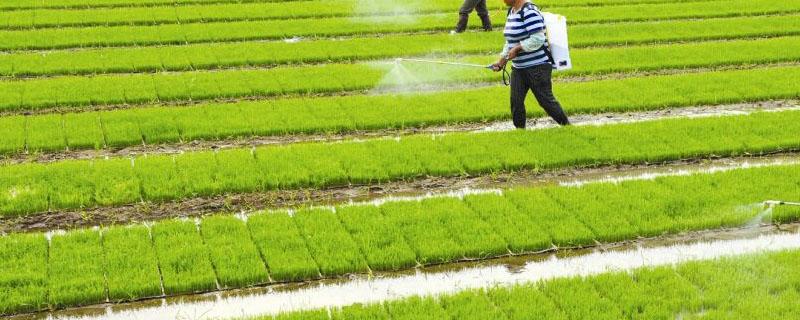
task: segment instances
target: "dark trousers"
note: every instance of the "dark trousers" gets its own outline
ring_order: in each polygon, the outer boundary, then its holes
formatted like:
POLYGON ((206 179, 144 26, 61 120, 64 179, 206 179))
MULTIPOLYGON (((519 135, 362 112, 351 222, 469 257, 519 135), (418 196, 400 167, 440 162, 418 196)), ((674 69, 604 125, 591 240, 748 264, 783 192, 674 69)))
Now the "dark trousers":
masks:
POLYGON ((552 90, 552 66, 549 64, 544 64, 522 69, 513 68, 510 77, 511 105, 511 109, 514 126, 518 128, 525 128, 526 122, 526 114, 525 99, 529 90, 531 90, 539 104, 551 118, 561 125, 569 125, 570 123, 560 104, 554 96, 552 90))
POLYGON ((486 3, 486 0, 465 0, 460 8, 459 13, 463 15, 469 15, 473 10, 477 11, 479 16, 488 16, 488 11, 486 3))

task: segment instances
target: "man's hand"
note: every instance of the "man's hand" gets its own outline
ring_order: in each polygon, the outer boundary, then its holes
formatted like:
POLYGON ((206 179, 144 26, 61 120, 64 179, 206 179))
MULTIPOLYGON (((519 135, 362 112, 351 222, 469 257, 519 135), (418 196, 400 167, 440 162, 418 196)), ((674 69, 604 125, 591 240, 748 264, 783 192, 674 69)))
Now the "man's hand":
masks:
POLYGON ((522 46, 520 45, 518 45, 513 48, 509 50, 508 56, 508 60, 511 60, 517 57, 522 50, 522 46))
POLYGON ((506 65, 508 61, 508 60, 504 58, 500 58, 496 63, 492 64, 492 70, 496 72, 503 70, 506 65))

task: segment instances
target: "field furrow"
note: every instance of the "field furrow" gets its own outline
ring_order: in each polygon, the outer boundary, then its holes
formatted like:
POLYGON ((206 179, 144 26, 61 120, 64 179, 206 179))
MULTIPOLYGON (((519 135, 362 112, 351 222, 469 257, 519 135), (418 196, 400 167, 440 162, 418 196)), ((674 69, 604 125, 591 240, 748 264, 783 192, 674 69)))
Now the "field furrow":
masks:
MULTIPOLYGON (((566 247, 593 245, 594 241, 609 242, 690 231, 742 226, 752 222, 763 210, 759 202, 767 199, 791 196, 800 178, 800 167, 794 165, 746 169, 616 183, 596 183, 575 187, 557 186, 506 190, 499 194, 468 195, 462 198, 436 197, 416 201, 400 200, 379 205, 369 204, 344 205, 331 209, 302 209, 291 216, 283 212, 255 213, 245 221, 233 217, 215 216, 198 221, 186 221, 174 220, 155 223, 152 227, 153 242, 147 241, 147 227, 122 226, 93 230, 69 231, 50 240, 48 257, 40 256, 51 272, 32 268, 29 272, 7 274, 8 280, 0 283, 11 296, 21 296, 45 282, 54 286, 49 297, 50 304, 55 308, 99 303, 106 300, 104 277, 113 278, 116 272, 136 266, 143 267, 125 287, 116 281, 108 281, 112 301, 162 296, 154 287, 154 263, 158 264, 166 295, 215 290, 218 282, 228 288, 267 283, 265 264, 275 281, 296 281, 318 278, 318 269, 326 277, 365 272, 403 269, 419 263, 424 265, 506 255, 511 247, 518 253, 546 250, 553 246, 566 247), (513 229, 515 225, 544 230, 535 242, 513 245, 493 230, 513 229), (612 214, 632 231, 626 231, 601 219, 612 214), (580 199, 585 210, 573 211, 571 204, 580 199), (66 259, 81 255, 80 264, 66 259), (150 252, 141 256, 123 252, 150 252), (573 232, 577 226, 586 233, 573 232), (229 251, 224 260, 218 255, 229 251)), ((15 234, 0 237, 0 248, 48 246, 43 235, 15 234)), ((22 252, 3 262, 3 268, 16 268, 34 261, 39 250, 22 252)), ((6 314, 44 307, 25 305, 18 300, 12 300, 1 309, 6 314)), ((800 216, 791 212, 780 212, 780 222, 796 221, 800 216)))

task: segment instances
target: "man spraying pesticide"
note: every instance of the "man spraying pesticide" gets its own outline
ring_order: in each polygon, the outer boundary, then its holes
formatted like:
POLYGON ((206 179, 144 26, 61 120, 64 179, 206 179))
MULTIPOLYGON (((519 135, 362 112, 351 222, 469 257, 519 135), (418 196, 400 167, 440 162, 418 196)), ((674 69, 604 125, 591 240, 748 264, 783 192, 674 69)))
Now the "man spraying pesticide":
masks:
POLYGON ((569 68, 569 60, 555 62, 547 40, 547 31, 545 25, 545 19, 537 7, 527 0, 503 0, 510 8, 508 13, 504 31, 506 42, 499 61, 492 65, 492 69, 497 72, 504 70, 508 62, 512 61, 512 70, 510 78, 511 109, 514 127, 524 129, 526 125, 526 117, 525 100, 528 90, 532 91, 539 104, 551 118, 561 125, 569 125, 570 123, 560 104, 554 96, 552 90, 552 68, 569 68))
POLYGON ((397 58, 394 63, 410 62, 484 68, 503 73, 503 80, 506 85, 506 75, 510 77, 511 97, 511 109, 514 127, 525 129, 526 123, 525 100, 528 90, 532 91, 540 106, 560 125, 569 125, 570 123, 560 104, 554 96, 552 90, 552 71, 572 68, 568 47, 566 19, 562 16, 549 13, 543 13, 528 0, 503 0, 509 7, 504 33, 506 41, 501 57, 496 63, 487 66, 474 64, 417 59, 397 58), (512 74, 508 75, 505 67, 510 60, 512 64, 512 74))

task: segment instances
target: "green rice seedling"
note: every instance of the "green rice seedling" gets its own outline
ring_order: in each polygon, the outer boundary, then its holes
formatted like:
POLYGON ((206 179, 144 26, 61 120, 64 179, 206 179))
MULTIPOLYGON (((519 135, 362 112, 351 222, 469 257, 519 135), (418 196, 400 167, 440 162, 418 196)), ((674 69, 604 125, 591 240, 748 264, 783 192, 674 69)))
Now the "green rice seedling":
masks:
POLYGON ((344 206, 336 208, 336 213, 349 233, 364 253, 367 263, 373 271, 396 270, 416 266, 416 253, 406 241, 402 232, 389 223, 387 218, 382 215, 380 207, 369 205, 359 205, 355 206, 344 206))
POLYGON ((800 220, 800 208, 793 206, 779 206, 774 208, 772 212, 772 221, 780 223, 787 223, 796 221, 800 220))
POLYGON ((413 296, 406 299, 395 301, 386 301, 385 306, 393 320, 420 319, 448 319, 448 314, 436 298, 430 297, 425 297, 413 296))
POLYGON ((255 154, 258 176, 261 177, 262 185, 261 189, 265 190, 284 189, 290 189, 308 185, 310 178, 310 173, 306 168, 301 158, 297 154, 290 152, 291 146, 278 146, 271 148, 260 148, 255 150, 255 154))
POLYGON ((47 171, 47 167, 40 164, 31 164, 22 166, 0 166, 0 209, 2 209, 3 216, 10 216, 27 214, 45 211, 49 208, 48 200, 48 189, 51 187, 46 183, 47 171))
POLYGON ((291 216, 286 212, 267 212, 258 214, 249 217, 247 223, 252 238, 266 262, 271 278, 276 281, 292 281, 318 278, 320 274, 316 263, 309 252, 306 242, 291 216))
POLYGON ((562 214, 574 217, 590 229, 595 236, 595 240, 602 242, 615 242, 625 239, 635 238, 638 234, 637 228, 629 223, 625 214, 620 214, 615 210, 605 210, 609 208, 605 206, 601 207, 597 205, 602 203, 605 195, 597 192, 605 190, 604 185, 588 185, 580 188, 549 188, 545 189, 546 194, 553 200, 558 203, 561 209, 559 210, 562 214))
POLYGON ((368 271, 367 262, 361 249, 342 225, 338 217, 333 211, 326 209, 304 209, 296 212, 293 219, 304 238, 311 254, 319 267, 321 273, 327 276, 368 271))
POLYGON ((93 196, 95 188, 94 185, 94 177, 91 162, 83 161, 69 160, 49 165, 46 171, 47 176, 46 181, 50 187, 48 191, 50 206, 54 208, 70 209, 90 207, 97 203, 93 196), (65 190, 61 188, 63 181, 70 181, 71 189, 65 190))
MULTIPOLYGON (((46 49, 84 47, 194 43, 265 39, 279 39, 288 35, 311 37, 323 36, 328 37, 361 34, 380 34, 435 30, 445 30, 452 27, 452 22, 446 14, 416 15, 413 23, 396 19, 376 24, 368 17, 348 17, 314 20, 316 28, 308 28, 308 21, 301 19, 287 19, 267 21, 246 21, 174 24, 147 26, 116 26, 97 28, 74 28, 6 31, 0 48, 8 50, 27 49, 46 49)), ((571 28, 570 40, 578 47, 613 42, 636 42, 660 40, 678 40, 727 38, 761 34, 777 35, 790 34, 795 26, 791 20, 795 18, 790 15, 774 17, 740 17, 720 19, 703 19, 699 21, 652 21, 611 24, 594 24, 578 25, 571 28), (667 29, 682 30, 678 33, 667 34, 667 29), (635 32, 621 33, 620 30, 634 30, 635 32), (726 29, 728 33, 721 33, 718 29, 726 29)), ((506 12, 498 10, 491 14, 497 21, 501 21, 506 12)), ((472 25, 477 25, 477 21, 472 21, 472 25)))
POLYGON ((487 292, 488 296, 497 308, 503 311, 507 318, 516 320, 529 319, 532 317, 543 319, 563 320, 570 319, 558 306, 554 301, 540 290, 538 285, 521 285, 506 289, 494 289, 487 292))
POLYGON ((544 230, 539 223, 531 220, 529 216, 520 212, 515 205, 506 198, 502 196, 493 194, 479 194, 477 195, 468 195, 464 197, 464 202, 477 214, 492 227, 493 230, 503 237, 512 252, 518 253, 543 250, 552 246, 552 242, 547 231, 544 230))
MULTIPOLYGON (((54 51, 45 56, 30 52, 17 52, 7 55, 4 60, 14 64, 14 72, 18 75, 50 75, 69 74, 81 75, 99 73, 156 71, 185 71, 237 66, 245 64, 267 66, 296 62, 312 63, 317 62, 364 60, 410 56, 428 55, 437 53, 456 54, 487 54, 496 50, 493 34, 467 33, 456 36, 442 34, 422 35, 387 35, 380 38, 326 39, 309 40, 297 43, 271 42, 254 42, 199 44, 177 47, 170 46, 158 47, 103 48, 77 51, 54 51), (388 42, 398 44, 383 50, 375 50, 388 42), (292 52, 289 57, 281 52, 292 52), (184 57, 191 54, 191 60, 184 57), (372 48, 365 51, 359 48, 372 48)), ((654 45, 596 48, 576 48, 570 52, 574 63, 574 69, 560 73, 555 76, 673 68, 697 67, 762 62, 791 61, 796 58, 797 37, 787 36, 774 38, 654 45), (713 54, 726 51, 725 55, 713 54)), ((250 90, 257 95, 262 92, 263 88, 254 87, 250 90)), ((472 56, 483 61, 476 62, 484 63, 486 56, 472 56)), ((484 75, 484 81, 497 79, 484 75)))
POLYGON ((120 148, 120 147, 140 145, 144 144, 143 136, 139 126, 135 112, 128 112, 123 114, 107 113, 98 113, 99 120, 102 124, 103 134, 105 138, 105 144, 110 147, 120 148))
POLYGON ((34 153, 44 151, 57 151, 66 149, 66 142, 63 130, 63 120, 62 115, 54 114, 31 117, 26 118, 26 146, 28 151, 34 153))
POLYGON ((0 133, 4 138, 0 142, 0 154, 4 155, 21 153, 25 148, 25 143, 26 133, 25 126, 26 118, 19 116, 12 116, 10 117, 4 117, 0 118, 0 133))
POLYGON ((261 184, 261 179, 251 171, 247 170, 242 170, 242 168, 254 168, 256 164, 256 160, 253 155, 252 150, 224 150, 215 153, 216 171, 217 180, 221 191, 233 193, 246 192, 250 192, 256 190, 260 190, 261 184))
POLYGON ((103 206, 140 202, 142 198, 140 191, 140 180, 134 173, 132 160, 124 159, 110 159, 104 160, 100 159, 92 161, 93 173, 93 181, 94 193, 93 198, 96 204, 103 206))
POLYGON ((380 207, 388 224, 396 227, 405 237, 410 245, 415 251, 418 263, 427 264, 449 262, 464 258, 465 252, 457 240, 451 233, 447 225, 449 222, 441 214, 437 216, 430 214, 420 202, 410 201, 406 202, 391 202, 384 204, 380 207))
POLYGON ((103 249, 101 243, 100 232, 96 230, 78 230, 70 232, 65 235, 53 235, 50 241, 48 264, 48 278, 49 290, 48 297, 50 305, 59 308, 99 303, 107 300, 103 249))
POLYGON ((180 184, 184 186, 186 197, 208 196, 224 192, 221 186, 221 180, 226 178, 217 175, 217 163, 215 157, 216 151, 211 152, 188 152, 175 157, 175 162, 178 174, 181 180, 180 184))
MULTIPOLYGON (((199 108, 163 108, 149 109, 152 115, 130 110, 117 110, 103 113, 107 118, 122 121, 127 123, 105 123, 108 137, 114 145, 124 146, 141 143, 138 123, 153 122, 164 128, 172 127, 173 117, 183 127, 184 139, 193 139, 198 136, 212 138, 220 136, 223 126, 228 135, 248 135, 252 130, 259 134, 278 134, 335 131, 344 125, 341 119, 352 119, 357 129, 372 129, 410 125, 422 126, 482 119, 501 119, 507 117, 507 112, 500 112, 502 105, 495 97, 501 93, 497 87, 451 93, 430 93, 403 99, 403 108, 396 108, 398 96, 388 95, 357 97, 338 97, 307 100, 301 99, 278 100, 273 107, 280 108, 268 113, 261 109, 271 106, 260 103, 244 108, 243 115, 235 116, 237 104, 227 105, 206 104, 199 108), (347 109, 348 115, 323 123, 314 115, 324 112, 316 107, 331 110, 347 109), (241 118, 254 118, 247 127, 241 127, 241 118), (202 125, 209 117, 221 120, 202 125), (211 110, 228 115, 214 117, 211 110), (200 132, 187 129, 195 125, 200 132), (282 111, 288 107, 298 112, 282 111)), ((793 97, 798 89, 793 79, 798 76, 797 68, 770 68, 764 69, 636 78, 620 80, 557 84, 559 95, 572 112, 585 113, 658 109, 697 104, 712 104, 793 97), (767 91, 753 90, 736 92, 723 89, 731 86, 765 87, 767 91), (657 93, 642 99, 641 93, 644 87, 657 93), (677 97, 668 93, 679 90, 685 94, 677 97), (613 96, 603 97, 602 92, 615 92, 613 96)), ((788 134, 779 134, 759 126, 747 126, 743 125, 734 130, 758 135, 766 141, 754 141, 746 147, 758 151, 790 142, 793 137, 788 134)), ((647 137, 675 147, 682 146, 680 155, 684 157, 695 156, 710 147, 705 139, 688 136, 680 142, 654 135, 647 137)), ((525 167, 524 159, 518 159, 513 152, 504 152, 500 155, 505 167, 525 167)), ((589 131, 618 139, 635 140, 640 138, 616 134, 613 128, 604 127, 589 131)), ((652 147, 636 145, 624 154, 626 158, 652 152, 652 147)), ((68 114, 64 119, 69 141, 71 126, 68 114)), ((649 161, 666 161, 663 156, 647 155, 649 161)), ((465 158, 465 166, 487 157, 465 158)), ((569 156, 569 151, 561 154, 543 152, 542 156, 569 156)), ((593 138, 584 134, 580 138, 595 141, 601 137, 593 138)), ((522 144, 511 147, 527 146, 526 139, 520 139, 522 144)), ((541 111, 532 110, 532 116, 542 115, 541 111)), ((165 139, 175 139, 174 135, 164 135, 165 139)), ((547 149, 561 145, 549 143, 547 149)), ((529 145, 544 147, 541 143, 529 145)), ((614 160, 619 162, 622 156, 614 160)), ((792 127, 797 125, 787 122, 792 127)))
POLYGON ((228 288, 235 288, 244 287, 256 284, 269 282, 266 267, 257 248, 251 239, 250 234, 244 221, 232 216, 214 216, 202 219, 201 233, 208 250, 221 287, 228 288))
POLYGON ((607 185, 603 187, 587 188, 581 189, 585 192, 604 192, 602 203, 612 209, 606 211, 615 212, 618 216, 623 216, 630 224, 638 230, 637 234, 644 237, 657 236, 666 232, 675 233, 679 231, 675 229, 676 223, 666 212, 663 200, 672 198, 672 190, 660 184, 645 180, 640 182, 635 180, 613 185, 607 185))
MULTIPOLYGON (((581 278, 551 279, 539 283, 492 288, 488 290, 470 290, 437 298, 415 296, 383 303, 393 319, 457 319, 468 318, 491 319, 583 319, 578 317, 584 315, 592 319, 670 319, 675 318, 700 319, 720 319, 739 318, 756 319, 791 318, 799 309, 793 299, 800 297, 796 286, 797 272, 791 272, 800 259, 800 250, 786 251, 683 263, 676 266, 651 267, 624 272, 607 273, 581 278), (578 300, 583 297, 591 300, 578 300)), ((353 316, 368 316, 376 312, 381 317, 381 304, 357 305, 345 309, 354 309, 353 316)), ((339 318, 345 313, 338 309, 333 311, 334 318, 339 318)), ((281 316, 300 316, 304 313, 289 313, 281 316)), ((317 310, 324 319, 327 310, 317 310)))
POLYGON ((186 293, 201 292, 216 289, 217 287, 215 272, 211 262, 208 249, 198 231, 194 221, 185 221, 173 220, 154 224, 152 228, 153 241, 157 254, 163 282, 164 291, 167 295, 186 293))
POLYGON ((570 246, 579 246, 593 243, 595 236, 591 229, 585 225, 573 215, 562 211, 561 207, 542 190, 538 189, 512 189, 503 193, 505 197, 517 206, 518 210, 522 213, 528 215, 530 219, 540 225, 543 230, 547 230, 554 244, 559 247, 570 246))
POLYGON ((149 156, 150 157, 139 157, 134 160, 132 169, 135 175, 141 183, 141 190, 142 198, 153 201, 160 201, 177 198, 182 198, 187 196, 188 192, 183 184, 184 181, 179 173, 173 157, 169 157, 149 156))
MULTIPOLYGON (((95 112, 86 112, 84 113, 67 113, 63 115, 63 121, 64 133, 68 148, 71 150, 94 149, 99 149, 106 146, 104 133, 101 126, 100 119, 100 114, 95 112)), ((114 143, 114 145, 124 145, 120 143, 114 143)))
MULTIPOLYGON (((701 294, 691 283, 684 278, 678 275, 673 268, 665 267, 661 268, 641 269, 634 272, 633 277, 636 282, 639 294, 635 296, 629 295, 641 302, 640 313, 643 318, 670 317, 676 314, 688 314, 700 312, 701 308, 699 303, 701 294), (652 297, 648 299, 644 297, 652 297)), ((611 293, 605 296, 610 297, 611 293)), ((597 286, 600 291, 601 286, 597 286)))
POLYGON ((47 275, 48 243, 43 234, 13 234, 5 236, 0 236, 0 289, 3 293, 3 299, 0 299, 0 315, 37 311, 47 307, 48 282, 47 275))
POLYGON ((599 294, 590 280, 579 278, 566 278, 562 279, 556 279, 548 281, 541 289, 543 293, 547 295, 555 302, 568 318, 573 319, 620 319, 623 314, 619 307, 607 298, 599 294))
POLYGON ((368 305, 356 304, 339 309, 332 310, 332 315, 331 319, 366 320, 381 320, 379 319, 387 320, 392 319, 388 312, 382 304, 376 304, 368 305))
MULTIPOLYGON (((164 109, 154 108, 133 109, 134 114, 132 118, 138 123, 138 127, 143 143, 152 145, 162 143, 180 141, 180 133, 176 123, 172 121, 174 117, 168 117, 165 119, 156 119, 162 115, 164 109)), ((107 120, 109 118, 103 118, 107 120)))
POLYGON ((129 226, 125 227, 112 227, 103 231, 102 240, 105 262, 106 283, 108 291, 109 300, 113 302, 126 301, 162 295, 161 280, 157 258, 150 235, 150 230, 145 226, 129 226))
POLYGON ((433 226, 443 226, 448 229, 452 237, 459 244, 467 258, 482 258, 509 253, 507 243, 495 231, 495 227, 483 220, 465 204, 461 199, 447 197, 432 198, 421 201, 421 211, 434 221, 433 226))
POLYGON ((304 311, 289 313, 280 314, 276 316, 272 317, 267 317, 257 318, 260 319, 283 320, 326 320, 331 319, 327 310, 312 310, 310 311, 304 311))
POLYGON ((448 314, 450 319, 508 319, 505 313, 499 309, 483 290, 467 291, 450 296, 443 297, 440 302, 448 314))
MULTIPOLYGON (((740 126, 760 126, 763 130, 753 141, 759 141, 768 129, 774 131, 789 148, 793 148, 793 139, 783 132, 784 124, 791 128, 800 114, 792 110, 739 116, 691 119, 674 119, 613 125, 604 127, 623 136, 632 137, 629 142, 648 152, 633 158, 629 147, 616 148, 614 141, 587 142, 587 137, 604 135, 602 128, 580 127, 533 131, 450 134, 433 138, 425 135, 411 136, 395 141, 382 139, 363 142, 312 143, 255 149, 255 164, 251 168, 247 152, 231 153, 232 158, 241 158, 241 172, 255 172, 259 182, 256 189, 251 177, 240 181, 240 175, 227 176, 218 173, 215 152, 195 152, 172 156, 160 155, 139 157, 133 161, 133 168, 115 167, 113 172, 79 170, 87 160, 50 163, 46 165, 20 164, 11 166, 4 184, 9 191, 6 201, 16 203, 8 208, 15 214, 41 212, 36 206, 51 199, 49 207, 54 210, 97 205, 91 198, 93 181, 104 174, 126 174, 129 169, 140 182, 143 200, 155 202, 168 201, 201 195, 206 196, 223 194, 233 187, 243 192, 304 187, 325 188, 346 185, 350 178, 346 172, 356 172, 356 166, 375 170, 374 162, 384 164, 393 179, 418 177, 422 167, 429 176, 453 176, 465 173, 464 166, 458 158, 460 150, 451 147, 472 140, 472 148, 492 148, 499 145, 511 145, 514 155, 502 156, 497 168, 483 167, 481 174, 504 170, 508 171, 522 168, 549 170, 575 166, 642 163, 648 158, 683 159, 682 146, 665 147, 648 136, 681 137, 686 140, 701 139, 706 141, 693 157, 728 156, 735 154, 723 144, 717 149, 716 140, 728 145, 745 143, 751 139, 746 133, 728 137, 726 129, 740 126), (351 155, 355 143, 379 147, 388 153, 375 155, 369 164, 359 163, 351 155), (20 190, 24 190, 34 201, 18 201, 20 190), (58 185, 58 194, 49 195, 53 191, 37 192, 40 185, 46 190, 58 185), (406 170, 405 163, 397 160, 418 158, 406 170), (71 179, 54 179, 66 176, 71 179)), ((708 227, 739 224, 753 217, 751 213, 729 210, 742 205, 733 197, 718 192, 711 195, 721 200, 720 212, 725 218, 712 217, 708 222, 692 220, 694 224, 712 223, 708 227)), ((683 216, 697 214, 695 209, 680 210, 669 207, 667 216, 673 219, 679 214, 683 216)), ((688 205, 709 197, 694 193, 686 199, 688 205)), ((759 142, 753 142, 752 148, 760 149, 759 142)), ((763 142, 765 146, 776 146, 771 142, 763 142)))

